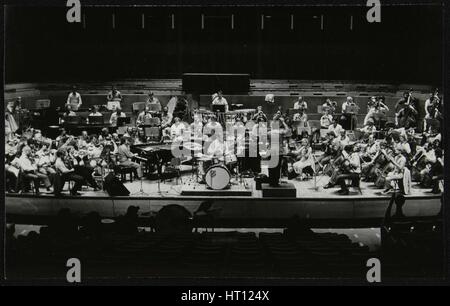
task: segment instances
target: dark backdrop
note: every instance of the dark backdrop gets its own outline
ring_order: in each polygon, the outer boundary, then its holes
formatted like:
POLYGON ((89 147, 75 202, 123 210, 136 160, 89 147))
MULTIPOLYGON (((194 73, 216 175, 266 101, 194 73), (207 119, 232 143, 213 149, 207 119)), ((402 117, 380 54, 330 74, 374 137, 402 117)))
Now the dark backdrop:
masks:
POLYGON ((10 7, 5 10, 6 24, 6 82, 79 81, 139 78, 180 78, 183 72, 235 73, 250 73, 251 78, 263 78, 378 81, 399 83, 412 82, 431 84, 439 84, 441 79, 442 21, 440 6, 422 6, 382 7, 382 23, 370 24, 365 20, 367 7, 282 7, 244 7, 176 8, 136 7, 130 8, 82 7, 84 23, 70 24, 66 22, 66 8, 10 7), (201 14, 204 14, 204 29, 201 29, 201 14), (234 29, 231 29, 231 17, 234 13, 234 29), (350 16, 353 16, 353 30, 350 29, 350 16), (115 17, 115 28, 111 27, 113 13, 115 17), (146 27, 142 28, 142 13, 146 27), (260 29, 263 14, 264 29, 260 29), (172 29, 172 13, 174 17, 174 29, 172 29), (321 16, 323 16, 323 30, 321 30, 321 16), (294 18, 291 30, 291 13, 294 18))

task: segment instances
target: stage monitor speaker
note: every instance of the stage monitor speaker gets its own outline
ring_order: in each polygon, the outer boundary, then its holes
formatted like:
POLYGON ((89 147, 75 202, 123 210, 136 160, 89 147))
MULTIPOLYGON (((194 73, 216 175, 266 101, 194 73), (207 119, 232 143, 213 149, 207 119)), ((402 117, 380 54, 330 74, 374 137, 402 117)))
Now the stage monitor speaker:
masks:
POLYGON ((111 171, 105 178, 104 184, 104 188, 110 196, 127 196, 131 193, 130 192, 116 176, 111 171))
POLYGON ((272 197, 277 197, 275 198, 281 197, 296 198, 296 190, 295 186, 291 183, 283 183, 278 186, 279 187, 273 187, 269 185, 271 184, 264 184, 263 182, 262 186, 262 190, 263 198, 272 197))
POLYGON ((250 74, 223 74, 201 73, 184 73, 182 76, 182 88, 186 93, 207 94, 213 94, 220 90, 222 91, 224 95, 237 94, 248 94, 250 87, 250 74))

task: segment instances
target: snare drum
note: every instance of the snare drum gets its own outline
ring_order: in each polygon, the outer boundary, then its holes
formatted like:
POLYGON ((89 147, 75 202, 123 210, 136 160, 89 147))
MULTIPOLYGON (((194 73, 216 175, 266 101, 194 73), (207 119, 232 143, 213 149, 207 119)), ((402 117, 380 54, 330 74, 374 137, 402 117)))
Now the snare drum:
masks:
POLYGON ((237 163, 237 156, 233 154, 229 154, 231 155, 225 155, 225 163, 226 165, 230 165, 236 163, 237 163))
POLYGON ((229 186, 230 181, 231 179, 231 175, 229 171, 224 165, 219 164, 211 166, 207 169, 205 176, 205 181, 207 186, 214 190, 220 190, 224 189, 229 186))

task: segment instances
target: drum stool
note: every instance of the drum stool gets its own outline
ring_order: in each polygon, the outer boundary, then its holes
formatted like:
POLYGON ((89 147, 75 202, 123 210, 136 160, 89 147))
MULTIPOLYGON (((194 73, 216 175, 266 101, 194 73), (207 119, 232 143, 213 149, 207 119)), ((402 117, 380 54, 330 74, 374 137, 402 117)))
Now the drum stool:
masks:
POLYGON ((133 182, 133 176, 134 168, 132 167, 117 165, 115 168, 115 173, 120 174, 121 180, 122 182, 126 182, 127 178, 127 174, 131 175, 130 176, 130 182, 133 182))

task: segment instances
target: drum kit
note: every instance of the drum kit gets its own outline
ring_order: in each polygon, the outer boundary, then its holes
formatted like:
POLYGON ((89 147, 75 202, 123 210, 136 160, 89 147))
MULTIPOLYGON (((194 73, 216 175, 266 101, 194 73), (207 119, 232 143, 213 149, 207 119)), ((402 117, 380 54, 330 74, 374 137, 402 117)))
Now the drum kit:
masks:
POLYGON ((189 142, 183 145, 184 149, 191 152, 192 160, 193 174, 195 174, 197 182, 203 181, 207 186, 207 187, 213 190, 222 190, 228 188, 231 184, 232 174, 231 170, 237 165, 237 156, 233 154, 225 154, 222 156, 211 156, 202 154, 202 150, 203 148, 201 144, 196 142, 189 142))

